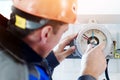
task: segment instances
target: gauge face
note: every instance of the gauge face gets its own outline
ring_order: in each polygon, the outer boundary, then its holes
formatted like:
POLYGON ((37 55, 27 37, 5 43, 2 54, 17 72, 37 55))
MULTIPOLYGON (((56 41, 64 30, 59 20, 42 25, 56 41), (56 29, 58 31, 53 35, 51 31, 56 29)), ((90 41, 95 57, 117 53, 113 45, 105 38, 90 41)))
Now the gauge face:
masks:
POLYGON ((97 29, 91 29, 83 33, 81 37, 80 36, 79 41, 80 45, 79 43, 81 50, 82 54, 86 51, 88 44, 93 44, 91 45, 95 46, 101 43, 102 42, 103 42, 107 43, 107 39, 104 33, 101 31, 97 29))

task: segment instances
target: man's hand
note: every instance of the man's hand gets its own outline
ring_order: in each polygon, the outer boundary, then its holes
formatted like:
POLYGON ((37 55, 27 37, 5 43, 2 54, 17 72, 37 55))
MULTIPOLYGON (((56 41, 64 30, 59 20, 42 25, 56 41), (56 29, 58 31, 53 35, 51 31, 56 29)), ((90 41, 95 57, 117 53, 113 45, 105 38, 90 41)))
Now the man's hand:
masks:
POLYGON ((61 41, 60 42, 58 45, 57 49, 53 51, 55 52, 54 53, 56 57, 59 62, 63 61, 64 59, 75 51, 75 46, 71 46, 69 49, 65 50, 63 49, 69 44, 70 44, 71 41, 75 38, 76 38, 77 34, 73 34, 69 36, 68 36, 61 41))
POLYGON ((88 48, 86 52, 83 56, 81 62, 81 75, 90 75, 96 78, 97 80, 99 76, 105 71, 106 67, 106 61, 105 56, 103 52, 104 46, 105 48, 105 43, 103 43, 99 45, 94 48, 92 48, 89 46, 88 45, 89 49, 88 48))

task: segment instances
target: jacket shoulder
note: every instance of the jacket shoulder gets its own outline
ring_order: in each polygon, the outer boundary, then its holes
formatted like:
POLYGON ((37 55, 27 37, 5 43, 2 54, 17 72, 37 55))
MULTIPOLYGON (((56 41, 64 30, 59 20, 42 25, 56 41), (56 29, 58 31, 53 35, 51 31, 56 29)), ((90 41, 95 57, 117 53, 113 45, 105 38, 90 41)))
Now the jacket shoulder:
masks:
POLYGON ((28 72, 27 65, 20 63, 16 61, 15 62, 15 58, 14 60, 10 55, 8 55, 6 51, 1 51, 0 49, 0 80, 28 80, 27 77, 28 79, 27 75, 28 77, 28 72))
POLYGON ((8 20, 8 19, 1 14, 0 15, 0 26, 8 27, 7 26, 8 22, 7 24, 8 20))

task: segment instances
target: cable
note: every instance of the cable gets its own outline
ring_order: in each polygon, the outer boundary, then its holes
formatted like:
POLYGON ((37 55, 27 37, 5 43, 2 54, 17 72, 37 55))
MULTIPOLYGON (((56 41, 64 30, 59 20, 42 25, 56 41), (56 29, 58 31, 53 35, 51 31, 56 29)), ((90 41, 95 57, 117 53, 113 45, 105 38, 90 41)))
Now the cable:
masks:
POLYGON ((106 80, 110 80, 108 72, 108 65, 109 59, 106 59, 107 65, 105 72, 106 80))

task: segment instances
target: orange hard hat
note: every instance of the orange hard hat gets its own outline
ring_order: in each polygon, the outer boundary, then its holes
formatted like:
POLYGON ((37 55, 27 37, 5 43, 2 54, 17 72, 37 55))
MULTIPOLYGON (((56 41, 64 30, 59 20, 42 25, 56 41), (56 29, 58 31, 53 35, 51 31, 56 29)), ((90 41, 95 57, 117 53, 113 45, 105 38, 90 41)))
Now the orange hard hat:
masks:
POLYGON ((67 23, 74 23, 76 21, 77 5, 77 0, 13 0, 13 6, 25 12, 36 16, 45 18, 55 20, 61 21, 67 23))

